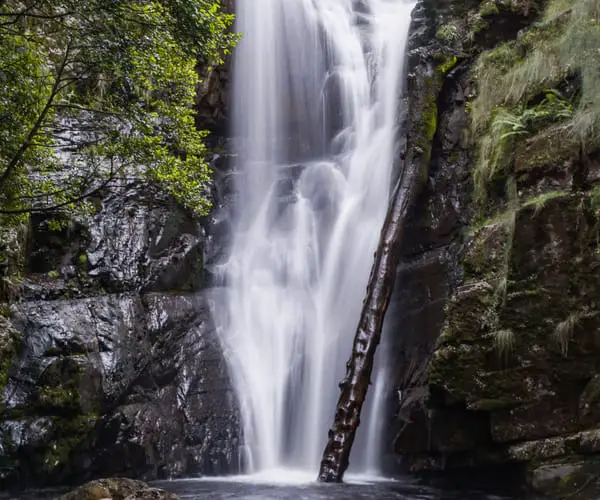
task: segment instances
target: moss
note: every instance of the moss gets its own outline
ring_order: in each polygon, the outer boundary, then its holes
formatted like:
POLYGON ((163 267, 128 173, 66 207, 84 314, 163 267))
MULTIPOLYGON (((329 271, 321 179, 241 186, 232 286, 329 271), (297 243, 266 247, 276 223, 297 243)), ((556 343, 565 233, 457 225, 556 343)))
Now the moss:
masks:
POLYGON ((438 70, 443 74, 441 75, 445 75, 453 68, 454 68, 457 63, 458 59, 456 56, 452 56, 447 58, 444 62, 438 65, 438 70))
POLYGON ((479 17, 472 26, 470 34, 470 38, 473 39, 479 34, 489 28, 489 22, 483 18, 479 17))
POLYGON ((480 9, 479 14, 482 17, 488 17, 500 14, 500 11, 498 7, 494 1, 490 0, 488 0, 482 4, 480 9))
POLYGON ((441 83, 442 76, 440 71, 436 68, 433 76, 424 76, 423 81, 422 99, 419 104, 420 118, 416 136, 411 142, 420 157, 420 179, 422 183, 426 183, 428 178, 428 169, 431 153, 433 139, 437 130, 438 118, 437 96, 441 83))
POLYGON ((80 396, 77 388, 70 387, 43 387, 38 394, 38 404, 46 408, 50 408, 64 412, 77 412, 79 409, 80 396))
POLYGON ((462 263, 467 280, 486 280, 491 283, 495 282, 499 277, 507 247, 509 238, 509 223, 514 213, 507 211, 497 215, 492 219, 488 219, 479 223, 479 227, 473 228, 474 236, 470 242, 466 253, 462 263))
POLYGON ((553 199, 558 198, 564 197, 569 195, 569 193, 562 191, 551 191, 547 192, 535 197, 528 199, 520 205, 524 208, 529 207, 535 207, 536 211, 539 211, 544 206, 546 202, 553 199))
POLYGON ((428 368, 428 380, 430 386, 444 390, 452 399, 459 401, 468 399, 476 389, 474 385, 477 378, 477 373, 482 370, 485 362, 484 352, 479 347, 465 344, 453 346, 444 346, 435 351, 428 368))
POLYGON ((87 401, 83 402, 80 390, 81 381, 83 374, 80 366, 75 359, 63 356, 49 365, 40 377, 36 391, 31 402, 31 406, 34 411, 52 415, 71 416, 82 412, 83 407, 90 411, 96 408, 87 401))
POLYGON ((538 168, 553 168, 564 169, 564 164, 571 160, 579 157, 580 149, 580 141, 567 132, 561 125, 560 125, 543 130, 523 143, 517 146, 515 153, 515 171, 524 174, 538 168))
POLYGON ((53 271, 49 271, 47 274, 49 278, 56 279, 59 277, 59 272, 55 270, 51 270, 53 271))
POLYGON ((13 362, 13 359, 17 351, 18 333, 14 330, 6 317, 0 314, 0 412, 2 409, 3 405, 1 401, 1 396, 9 378, 9 372, 13 362))
POLYGON ((594 187, 590 193, 590 205, 591 209, 595 212, 596 215, 599 215, 600 207, 600 186, 596 185, 598 186, 594 186, 594 187))
POLYGON ((431 148, 431 143, 435 135, 437 128, 438 113, 437 100, 437 94, 436 90, 437 86, 435 80, 436 77, 427 77, 425 80, 425 94, 421 111, 421 121, 419 146, 426 150, 431 148))

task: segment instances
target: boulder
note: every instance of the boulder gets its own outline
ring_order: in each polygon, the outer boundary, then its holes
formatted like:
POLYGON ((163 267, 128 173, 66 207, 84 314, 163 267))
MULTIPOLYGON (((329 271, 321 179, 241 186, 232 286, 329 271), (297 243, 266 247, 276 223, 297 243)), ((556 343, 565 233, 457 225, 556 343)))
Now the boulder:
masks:
POLYGON ((61 496, 57 500, 178 500, 179 496, 161 489, 151 487, 147 484, 140 481, 124 478, 110 478, 92 481, 79 487, 71 492, 61 496))

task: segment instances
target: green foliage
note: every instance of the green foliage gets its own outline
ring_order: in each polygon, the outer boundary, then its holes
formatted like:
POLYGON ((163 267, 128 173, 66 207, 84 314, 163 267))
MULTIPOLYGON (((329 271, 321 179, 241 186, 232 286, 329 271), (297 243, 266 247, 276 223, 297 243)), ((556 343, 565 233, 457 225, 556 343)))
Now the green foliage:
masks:
POLYGON ((522 207, 534 207, 534 216, 538 214, 545 207, 547 202, 554 199, 564 197, 568 195, 568 193, 564 191, 552 191, 546 192, 538 196, 529 199, 522 204, 522 207))
POLYGON ((519 204, 516 181, 512 175, 506 185, 506 193, 508 201, 508 217, 504 220, 507 236, 507 241, 505 246, 502 264, 501 277, 496 292, 496 298, 500 304, 504 304, 506 300, 514 240, 515 236, 517 221, 517 217, 519 209, 519 204))
POLYGON ((3 302, 7 303, 13 301, 19 294, 19 288, 22 269, 24 265, 24 250, 26 243, 28 227, 22 219, 22 217, 9 217, 0 215, 0 309, 3 302))
POLYGON ((479 15, 483 17, 496 15, 500 13, 499 9, 495 2, 491 0, 488 0, 482 4, 479 13, 479 15))
POLYGON ((600 186, 596 185, 592 190, 590 194, 590 204, 593 211, 597 214, 600 212, 600 186))
POLYGON ((219 0, 89 0, 41 0, 34 2, 8 0, 0 4, 0 190, 0 212, 17 213, 59 206, 82 209, 78 203, 100 188, 121 178, 141 176, 160 183, 186 206, 203 214, 209 208, 205 195, 210 172, 205 160, 204 132, 196 130, 193 106, 199 79, 196 69, 198 62, 219 63, 237 39, 228 29, 233 17, 222 13, 219 0))
POLYGON ((451 45, 458 41, 460 38, 459 30, 457 26, 451 23, 442 26, 437 30, 436 34, 436 38, 441 41, 449 45, 451 45))

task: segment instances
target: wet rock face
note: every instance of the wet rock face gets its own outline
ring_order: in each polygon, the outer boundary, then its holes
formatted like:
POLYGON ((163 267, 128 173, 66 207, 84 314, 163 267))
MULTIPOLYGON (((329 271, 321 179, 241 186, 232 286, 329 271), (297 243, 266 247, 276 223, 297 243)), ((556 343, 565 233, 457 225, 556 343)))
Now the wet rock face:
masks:
MULTIPOLYGON (((407 220, 400 264, 394 294, 386 321, 386 333, 390 337, 391 362, 396 368, 393 381, 394 393, 389 395, 390 412, 398 417, 389 425, 387 441, 393 443, 397 434, 416 419, 422 423, 422 428, 411 427, 412 441, 428 442, 426 398, 428 394, 426 377, 429 360, 445 318, 444 305, 461 278, 459 262, 462 245, 461 233, 470 217, 470 174, 472 153, 463 133, 469 119, 464 105, 472 89, 465 63, 459 63, 443 76, 438 62, 447 60, 442 47, 435 39, 435 20, 440 6, 424 2, 415 8, 409 55, 409 74, 418 74, 419 69, 429 64, 444 82, 438 87, 422 87, 421 103, 435 103, 432 117, 423 112, 423 121, 433 124, 434 131, 426 185, 407 220)), ((446 434, 452 427, 446 426, 439 431, 446 434)), ((397 465, 392 465, 392 471, 397 470, 397 465)))
POLYGON ((105 289, 111 292, 134 289, 145 291, 189 290, 194 288, 202 274, 202 253, 203 231, 200 225, 188 214, 178 208, 173 200, 154 192, 143 192, 133 188, 117 194, 110 194, 103 202, 103 208, 90 225, 90 244, 87 250, 88 275, 99 280, 105 289))
POLYGON ((224 473, 237 469, 239 423, 237 409, 220 346, 210 318, 210 298, 208 292, 191 292, 203 280, 204 228, 172 200, 146 187, 132 186, 106 195, 97 214, 86 220, 70 223, 54 235, 45 220, 37 220, 31 235, 29 264, 22 287, 23 300, 10 306, 10 322, 0 314, 0 482, 4 486, 65 483, 106 475, 124 474, 145 479, 195 473, 224 473))

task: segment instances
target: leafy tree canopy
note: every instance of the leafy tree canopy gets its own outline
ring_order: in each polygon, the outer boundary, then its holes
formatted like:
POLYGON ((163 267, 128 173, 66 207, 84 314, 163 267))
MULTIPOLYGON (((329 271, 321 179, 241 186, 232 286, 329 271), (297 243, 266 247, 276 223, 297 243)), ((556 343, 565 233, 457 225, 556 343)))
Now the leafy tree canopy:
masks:
POLYGON ((187 207, 200 213, 205 213, 209 205, 205 195, 210 172, 205 160, 204 132, 196 130, 193 107, 198 82, 197 63, 218 63, 236 41, 229 29, 233 16, 222 12, 219 0, 0 0, 0 214, 18 214, 58 207, 74 208, 98 189, 125 177, 138 176, 160 183, 187 207))

